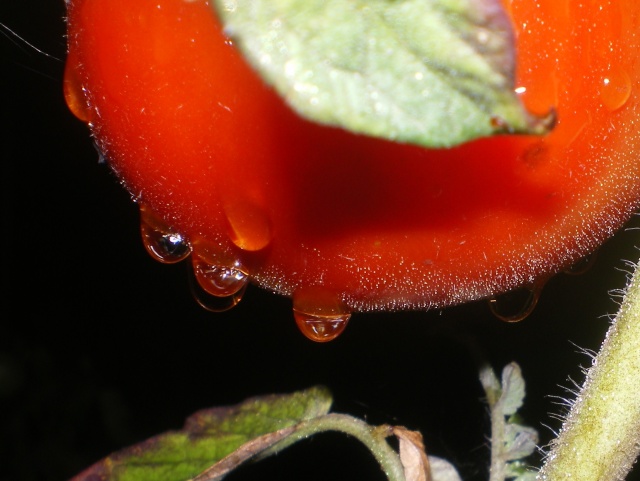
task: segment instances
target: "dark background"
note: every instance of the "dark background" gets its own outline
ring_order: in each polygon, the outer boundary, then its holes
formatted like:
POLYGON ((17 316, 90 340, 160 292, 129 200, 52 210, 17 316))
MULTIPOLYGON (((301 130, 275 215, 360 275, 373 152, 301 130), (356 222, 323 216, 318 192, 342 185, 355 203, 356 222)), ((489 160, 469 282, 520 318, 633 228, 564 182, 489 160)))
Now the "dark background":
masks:
MULTIPOLYGON (((559 275, 548 283, 535 313, 519 324, 505 324, 493 318, 484 302, 433 312, 355 315, 345 333, 335 342, 318 346, 299 334, 292 319, 290 301, 251 287, 239 307, 216 315, 200 309, 190 295, 185 267, 159 265, 146 254, 139 239, 137 208, 105 165, 100 165, 86 128, 67 111, 62 95, 61 80, 65 53, 63 0, 4 0, 0 1, 0 69, 2 105, 2 296, 0 315, 0 480, 65 480, 108 453, 162 431, 180 427, 184 417, 203 407, 235 403, 251 395, 295 390, 325 383, 335 393, 335 411, 351 413, 375 423, 397 423, 423 432, 429 453, 446 457, 456 464, 465 480, 487 480, 489 422, 471 351, 480 350, 497 369, 513 360, 521 364, 528 386, 527 403, 521 414, 539 431, 545 444, 560 424, 548 415, 562 411, 549 396, 566 394, 562 387, 582 379, 579 365, 589 366, 590 360, 573 345, 597 350, 616 306, 608 291, 624 286, 626 266, 621 259, 637 259, 638 232, 622 231, 601 249, 593 268, 582 276, 559 275), (48 55, 41 54, 6 31, 8 27, 48 55)), ((342 436, 325 434, 296 446, 276 458, 243 469, 227 479, 236 480, 384 479, 376 464, 359 444, 342 436)))

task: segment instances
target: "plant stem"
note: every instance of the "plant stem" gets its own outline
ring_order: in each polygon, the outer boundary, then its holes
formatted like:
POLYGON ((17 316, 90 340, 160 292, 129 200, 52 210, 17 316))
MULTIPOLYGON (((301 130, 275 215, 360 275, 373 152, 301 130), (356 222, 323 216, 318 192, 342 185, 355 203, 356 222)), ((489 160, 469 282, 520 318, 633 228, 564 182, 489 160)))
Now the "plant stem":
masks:
POLYGON ((491 412, 491 450, 490 481, 504 481, 505 477, 504 441, 505 431, 505 417, 502 411, 501 400, 490 406, 491 412))
POLYGON ((491 451, 490 474, 489 481, 504 481, 505 475, 504 445, 505 423, 505 418, 502 407, 503 403, 503 394, 502 387, 492 367, 486 363, 482 363, 480 369, 480 380, 486 395, 488 405, 490 409, 491 427, 491 451))
POLYGON ((619 311, 590 370, 581 391, 566 420, 557 439, 552 444, 552 448, 537 479, 543 481, 621 481, 626 477, 640 450, 640 264, 631 279, 619 311))
POLYGON ((373 427, 358 419, 348 415, 332 413, 303 422, 292 438, 302 439, 321 432, 330 431, 339 431, 353 436, 365 445, 371 452, 378 462, 385 473, 389 481, 405 481, 404 469, 398 455, 387 442, 386 438, 392 434, 392 427, 387 425, 373 427))

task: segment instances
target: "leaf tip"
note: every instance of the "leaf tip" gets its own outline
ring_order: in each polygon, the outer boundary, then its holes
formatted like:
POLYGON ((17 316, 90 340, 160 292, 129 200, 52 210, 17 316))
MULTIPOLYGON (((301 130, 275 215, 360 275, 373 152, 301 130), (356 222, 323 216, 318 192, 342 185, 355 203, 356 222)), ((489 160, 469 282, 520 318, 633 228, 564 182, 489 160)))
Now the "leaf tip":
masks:
POLYGON ((554 106, 545 114, 541 115, 537 115, 527 112, 524 107, 518 123, 511 123, 503 117, 495 114, 490 116, 489 121, 492 132, 492 135, 511 134, 518 134, 542 136, 551 132, 557 123, 557 112, 554 106))

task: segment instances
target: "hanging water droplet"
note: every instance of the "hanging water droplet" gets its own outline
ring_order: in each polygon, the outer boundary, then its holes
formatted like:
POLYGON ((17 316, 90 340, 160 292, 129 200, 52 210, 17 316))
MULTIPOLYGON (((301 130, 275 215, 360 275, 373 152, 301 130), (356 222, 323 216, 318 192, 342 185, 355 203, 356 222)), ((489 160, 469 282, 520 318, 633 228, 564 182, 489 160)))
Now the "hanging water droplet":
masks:
POLYGON ((625 105, 630 96, 632 88, 632 83, 629 75, 624 69, 614 64, 609 70, 603 79, 603 82, 600 93, 601 99, 606 108, 612 111, 620 108, 625 105))
POLYGON ((192 252, 188 242, 178 233, 174 231, 162 221, 147 207, 143 204, 140 204, 140 214, 141 216, 140 227, 143 244, 148 252, 152 257, 160 262, 168 264, 176 263, 185 259, 192 252))
POLYGON ((579 260, 564 270, 563 273, 570 275, 581 275, 589 271, 591 267, 595 264, 595 260, 597 256, 597 252, 593 252, 579 260))
POLYGON ((536 306, 545 282, 540 281, 528 286, 519 288, 492 298, 488 300, 490 310, 494 316, 505 322, 520 322, 531 314, 536 306))
POLYGON ((192 265, 195 278, 203 290, 209 294, 216 297, 228 297, 233 295, 245 288, 249 280, 249 276, 247 272, 240 267, 238 263, 228 266, 208 263, 195 253, 192 257, 192 265))
POLYGON ((63 86, 63 92, 67 106, 72 113, 80 120, 87 123, 91 121, 92 113, 87 103, 81 83, 78 77, 77 68, 78 63, 75 55, 72 50, 67 59, 64 71, 63 86))
POLYGON ((293 313, 297 326, 306 337, 316 342, 328 342, 339 336, 344 330, 351 316, 349 309, 333 292, 317 287, 298 289, 293 296, 293 313))
POLYGON ((303 313, 294 310, 294 316, 299 329, 308 339, 317 342, 328 342, 338 337, 344 330, 351 316, 350 314, 345 314, 337 317, 331 316, 320 316, 303 313))
POLYGON ((190 263, 190 267, 189 284, 192 295, 199 305, 208 311, 217 313, 229 310, 237 305, 242 299, 247 287, 248 282, 241 286, 239 290, 232 294, 225 297, 211 294, 205 290, 197 279, 192 264, 190 263))
POLYGON ((272 237, 272 229, 270 220, 268 216, 261 207, 252 202, 246 201, 236 201, 227 203, 224 208, 224 211, 230 226, 230 239, 238 248, 249 251, 256 251, 261 250, 270 244, 272 237))

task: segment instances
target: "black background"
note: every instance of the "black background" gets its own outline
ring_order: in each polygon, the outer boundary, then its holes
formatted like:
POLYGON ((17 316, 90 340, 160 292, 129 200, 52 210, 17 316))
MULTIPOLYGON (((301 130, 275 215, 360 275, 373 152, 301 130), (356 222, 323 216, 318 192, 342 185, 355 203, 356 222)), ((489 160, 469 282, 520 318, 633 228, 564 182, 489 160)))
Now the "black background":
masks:
MULTIPOLYGON (((467 481, 487 479, 489 423, 471 352, 479 349, 497 369, 513 360, 521 364, 528 386, 527 403, 521 414, 541 432, 543 444, 560 425, 547 414, 561 412, 549 395, 566 395, 562 387, 583 379, 579 367, 591 361, 572 344, 597 350, 616 305, 608 291, 624 286, 626 265, 621 260, 637 258, 638 231, 621 231, 601 249, 592 270, 581 276, 560 275, 548 282, 535 313, 519 324, 504 324, 491 316, 484 301, 441 311, 386 314, 356 314, 339 340, 318 346, 299 334, 292 319, 289 300, 251 287, 239 307, 218 315, 201 310, 190 296, 184 265, 167 266, 156 263, 145 252, 139 239, 137 208, 105 165, 100 165, 86 128, 69 113, 62 97, 61 80, 65 53, 63 0, 1 0, 0 5, 0 52, 2 92, 2 297, 0 316, 0 480, 64 480, 112 451, 163 431, 179 427, 186 416, 203 407, 235 403, 249 396, 271 392, 286 392, 325 383, 335 394, 335 411, 351 413, 375 423, 397 423, 423 432, 429 452, 452 460, 467 481), (41 54, 6 32, 8 27, 48 55, 41 54)), ((228 480, 282 479, 384 479, 375 462, 356 442, 337 435, 326 434, 305 442, 271 460, 244 468, 228 480)))

